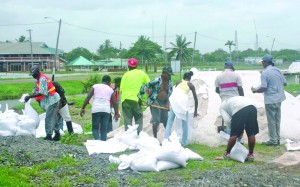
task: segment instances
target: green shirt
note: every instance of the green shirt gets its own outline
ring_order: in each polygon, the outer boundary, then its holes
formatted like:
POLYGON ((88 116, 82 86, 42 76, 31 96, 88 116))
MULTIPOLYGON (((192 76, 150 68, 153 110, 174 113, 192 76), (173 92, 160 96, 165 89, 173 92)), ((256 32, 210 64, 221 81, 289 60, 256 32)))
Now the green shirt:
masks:
POLYGON ((121 104, 125 99, 129 100, 138 101, 138 96, 137 96, 140 90, 141 86, 149 82, 150 80, 149 76, 144 72, 140 70, 136 69, 134 69, 125 73, 122 78, 120 87, 121 93, 121 104))

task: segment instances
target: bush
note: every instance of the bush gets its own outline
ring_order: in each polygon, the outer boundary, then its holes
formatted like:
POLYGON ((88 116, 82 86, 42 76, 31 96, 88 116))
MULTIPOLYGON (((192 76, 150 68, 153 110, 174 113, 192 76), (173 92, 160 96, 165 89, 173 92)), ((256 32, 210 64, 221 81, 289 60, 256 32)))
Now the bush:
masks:
POLYGON ((83 93, 88 93, 91 87, 95 84, 100 83, 101 79, 102 79, 100 75, 98 74, 91 74, 85 81, 81 81, 81 82, 83 86, 82 94, 83 93))

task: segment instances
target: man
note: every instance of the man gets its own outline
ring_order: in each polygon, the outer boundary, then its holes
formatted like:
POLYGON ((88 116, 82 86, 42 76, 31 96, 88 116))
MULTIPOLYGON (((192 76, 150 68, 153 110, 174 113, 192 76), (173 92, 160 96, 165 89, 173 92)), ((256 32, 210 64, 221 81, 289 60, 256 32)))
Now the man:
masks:
POLYGON ((230 61, 229 61, 225 63, 224 67, 224 71, 219 75, 217 77, 215 81, 215 90, 220 96, 222 101, 234 96, 244 96, 244 92, 243 90, 242 83, 240 75, 234 72, 234 66, 232 62, 230 61))
POLYGON ((69 134, 73 134, 74 133, 72 125, 71 117, 69 111, 68 104, 67 100, 65 96, 65 92, 61 85, 57 82, 53 82, 55 81, 52 82, 55 87, 56 91, 59 95, 61 99, 60 98, 59 111, 59 116, 58 118, 59 128, 63 130, 63 120, 67 122, 66 123, 69 134))
POLYGON ((220 107, 220 112, 224 121, 226 125, 231 127, 230 137, 228 141, 227 149, 223 156, 225 158, 229 158, 230 152, 236 142, 236 140, 245 130, 248 137, 248 141, 249 153, 247 157, 248 161, 253 161, 254 157, 253 153, 255 144, 255 136, 259 131, 257 119, 257 110, 252 101, 247 98, 241 96, 232 97, 227 99, 223 101, 220 107))
POLYGON ((132 118, 136 119, 135 120, 135 124, 139 124, 137 131, 138 135, 142 130, 143 126, 143 111, 141 105, 141 99, 139 102, 138 96, 137 96, 142 85, 147 84, 150 80, 150 79, 146 73, 142 71, 137 69, 138 61, 136 58, 130 58, 128 61, 128 65, 129 71, 127 72, 123 75, 120 87, 121 95, 121 101, 123 114, 124 118, 124 122, 125 130, 129 129, 128 128, 128 125, 132 125, 132 118))
POLYGON ((46 135, 45 140, 51 140, 57 141, 60 140, 60 136, 58 122, 58 118, 57 113, 59 106, 60 97, 59 95, 55 90, 55 88, 53 84, 49 78, 45 75, 41 73, 40 74, 39 67, 36 65, 32 67, 30 71, 30 75, 32 75, 34 79, 37 79, 35 86, 33 91, 34 93, 25 97, 25 102, 26 102, 31 98, 35 98, 35 100, 39 102, 40 106, 46 111, 45 126, 46 135), (52 140, 53 130, 55 131, 55 135, 52 140))
POLYGON ((153 134, 156 139, 157 137, 159 123, 163 123, 164 127, 166 127, 167 122, 168 118, 169 102, 169 98, 172 93, 173 89, 173 83, 172 85, 171 75, 173 75, 172 67, 168 66, 164 66, 162 70, 162 72, 161 76, 159 76, 153 79, 148 83, 142 86, 141 88, 138 96, 140 100, 141 100, 144 94, 147 90, 150 90, 150 93, 148 97, 147 103, 150 107, 150 109, 152 117, 150 123, 152 124, 153 134))
POLYGON ((265 55, 262 59, 262 63, 264 70, 261 75, 261 84, 258 89, 251 88, 253 93, 264 93, 264 99, 266 114, 267 114, 269 141, 261 143, 267 146, 276 146, 280 144, 280 133, 281 111, 281 102, 286 99, 284 92, 284 86, 287 86, 286 80, 279 68, 274 67, 273 58, 271 55, 265 55))
MULTIPOLYGON (((121 77, 116 77, 114 80, 114 86, 113 90, 114 88, 115 97, 118 107, 120 103, 120 91, 121 77)), ((113 121, 112 113, 110 116, 108 128, 108 132, 112 131, 113 130, 112 119, 113 121)), ((113 107, 112 100, 111 102, 111 108, 113 107)))

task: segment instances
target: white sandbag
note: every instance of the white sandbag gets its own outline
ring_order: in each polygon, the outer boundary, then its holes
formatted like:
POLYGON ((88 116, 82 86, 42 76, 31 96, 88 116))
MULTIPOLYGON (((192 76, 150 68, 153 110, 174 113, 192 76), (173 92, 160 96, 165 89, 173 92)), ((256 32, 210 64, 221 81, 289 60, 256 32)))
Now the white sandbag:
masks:
POLYGON ((0 131, 0 136, 14 136, 15 134, 15 132, 9 131, 0 131))
POLYGON ((246 159, 249 152, 241 143, 237 142, 236 142, 232 149, 230 153, 230 158, 234 160, 236 160, 240 162, 244 163, 246 159))
POLYGON ((120 118, 117 119, 119 120, 114 120, 113 118, 112 123, 112 130, 114 130, 118 128, 119 128, 120 120, 120 118))
POLYGON ((128 155, 123 154, 119 156, 119 158, 121 162, 118 167, 118 170, 123 170, 129 168, 132 161, 133 160, 138 157, 139 157, 139 152, 135 153, 128 155))
POLYGON ((231 136, 223 131, 220 131, 219 133, 221 137, 228 141, 230 137, 231 136))
POLYGON ((132 161, 130 165, 131 169, 135 171, 141 171, 145 172, 150 171, 154 171, 158 172, 159 171, 156 166, 158 160, 152 155, 141 155, 141 156, 133 160, 132 161))
POLYGON ((175 169, 181 167, 181 166, 175 163, 168 161, 159 160, 157 163, 156 167, 158 171, 162 171, 171 169, 175 169))
POLYGON ((121 160, 117 157, 115 157, 111 155, 109 157, 109 162, 111 163, 120 164, 121 162, 121 160))
POLYGON ((8 116, 7 118, 6 116, 1 119, 0 120, 0 132, 3 131, 8 131, 12 132, 12 135, 14 135, 18 129, 17 124, 18 121, 16 117, 12 116, 8 116))
POLYGON ((86 146, 86 147, 88 151, 89 155, 96 153, 96 154, 103 153, 115 153, 125 151, 128 147, 127 145, 123 144, 123 143, 113 139, 109 139, 108 141, 94 140, 87 140, 87 142, 83 144, 86 146))
POLYGON ((157 153, 156 152, 156 156, 157 160, 161 160, 168 161, 175 163, 181 166, 186 167, 186 157, 184 153, 182 152, 184 151, 175 151, 163 150, 161 151, 157 153))
POLYGON ((26 102, 25 105, 24 115, 28 116, 31 119, 35 121, 35 129, 38 128, 38 127, 40 120, 39 116, 35 109, 34 110, 30 104, 30 102, 26 102))
POLYGON ((19 135, 29 135, 36 136, 36 121, 27 117, 28 116, 20 116, 22 115, 19 116, 20 122, 19 120, 17 124, 18 128, 18 129, 16 133, 17 137, 19 135))
POLYGON ((300 150, 300 142, 294 141, 287 139, 286 138, 286 142, 285 146, 288 151, 296 151, 300 150))
POLYGON ((203 159, 203 157, 202 157, 198 154, 187 148, 186 148, 182 150, 185 156, 186 156, 186 160, 198 160, 202 161, 203 159))

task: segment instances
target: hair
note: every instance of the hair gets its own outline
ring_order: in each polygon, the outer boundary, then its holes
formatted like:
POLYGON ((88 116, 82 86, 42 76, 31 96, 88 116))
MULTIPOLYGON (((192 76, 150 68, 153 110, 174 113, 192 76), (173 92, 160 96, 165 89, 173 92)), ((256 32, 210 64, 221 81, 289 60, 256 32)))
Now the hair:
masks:
POLYGON ((191 71, 184 73, 183 78, 185 80, 191 80, 192 75, 193 77, 193 72, 191 71))
POLYGON ((114 80, 115 83, 120 83, 122 78, 120 77, 116 77, 114 80))
POLYGON ((111 82, 111 80, 110 76, 106 75, 105 74, 102 78, 102 82, 109 83, 111 82))

